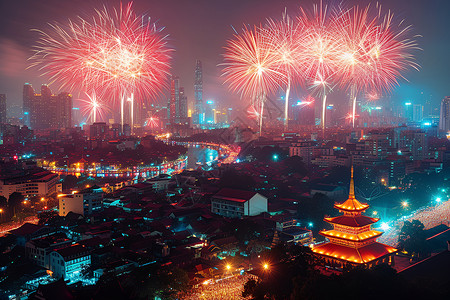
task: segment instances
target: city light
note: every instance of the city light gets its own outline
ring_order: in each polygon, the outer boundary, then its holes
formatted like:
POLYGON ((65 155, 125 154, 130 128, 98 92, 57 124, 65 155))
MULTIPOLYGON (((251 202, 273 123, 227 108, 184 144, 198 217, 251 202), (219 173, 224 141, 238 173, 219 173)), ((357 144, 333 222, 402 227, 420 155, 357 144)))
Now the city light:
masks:
POLYGON ((391 227, 387 224, 389 223, 384 222, 382 223, 381 224, 381 229, 385 231, 389 229, 391 227))
POLYGON ((441 202, 441 198, 439 196, 437 199, 436 197, 436 202, 440 203, 441 202))

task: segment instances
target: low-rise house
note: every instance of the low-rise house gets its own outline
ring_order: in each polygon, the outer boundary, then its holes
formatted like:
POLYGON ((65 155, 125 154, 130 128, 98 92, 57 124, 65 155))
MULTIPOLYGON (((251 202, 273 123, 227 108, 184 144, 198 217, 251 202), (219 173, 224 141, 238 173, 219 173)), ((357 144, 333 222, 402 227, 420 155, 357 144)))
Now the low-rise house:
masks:
POLYGON ((237 218, 241 218, 245 216, 254 216, 268 211, 268 203, 267 198, 258 193, 254 192, 225 188, 224 188, 212 197, 211 204, 211 212, 226 217, 237 218))
POLYGON ((82 274, 83 269, 91 265, 91 257, 89 249, 87 247, 77 244, 67 247, 55 250, 50 254, 50 268, 53 277, 58 278, 70 279, 82 274))

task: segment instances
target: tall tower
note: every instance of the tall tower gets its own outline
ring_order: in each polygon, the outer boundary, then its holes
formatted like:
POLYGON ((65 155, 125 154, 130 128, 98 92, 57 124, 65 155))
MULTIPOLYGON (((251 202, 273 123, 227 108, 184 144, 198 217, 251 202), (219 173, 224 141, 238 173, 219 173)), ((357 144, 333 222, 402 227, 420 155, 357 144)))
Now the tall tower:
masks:
POLYGON ((7 123, 6 116, 6 94, 0 94, 0 124, 3 123, 3 124, 7 123))
POLYGON ((352 165, 349 197, 343 204, 335 204, 334 207, 344 214, 342 216, 325 218, 324 220, 334 226, 332 230, 323 230, 319 233, 329 239, 329 242, 313 248, 312 251, 325 260, 327 264, 332 265, 342 266, 346 264, 357 265, 366 265, 370 267, 380 263, 387 263, 398 250, 387 245, 376 242, 376 239, 384 233, 371 228, 372 224, 376 223, 380 219, 368 217, 362 214, 369 208, 369 205, 361 203, 355 198, 353 172, 353 167, 352 165))
POLYGON ((29 127, 31 126, 30 121, 31 113, 32 103, 35 93, 35 92, 31 84, 27 83, 26 82, 23 88, 23 104, 24 124, 29 127))
POLYGON ((179 102, 180 100, 179 109, 179 123, 186 123, 188 119, 188 110, 187 97, 185 94, 184 89, 185 88, 181 87, 179 89, 179 102))
POLYGON ((204 118, 203 95, 203 83, 202 68, 202 64, 200 60, 197 60, 196 63, 194 82, 195 107, 193 117, 193 124, 197 125, 206 123, 205 122, 204 118))
POLYGON ((171 80, 170 97, 168 108, 169 108, 169 120, 170 124, 174 124, 178 122, 179 114, 179 78, 176 76, 172 76, 171 80))
POLYGON ((440 112, 439 129, 446 132, 450 131, 450 96, 447 96, 442 100, 440 108, 440 112))

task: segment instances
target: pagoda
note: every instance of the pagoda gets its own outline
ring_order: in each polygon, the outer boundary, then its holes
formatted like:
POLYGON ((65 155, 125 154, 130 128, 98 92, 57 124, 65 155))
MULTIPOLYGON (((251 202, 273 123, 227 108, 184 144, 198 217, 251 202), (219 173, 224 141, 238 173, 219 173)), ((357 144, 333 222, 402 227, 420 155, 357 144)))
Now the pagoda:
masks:
POLYGON ((370 206, 360 202, 355 198, 353 172, 353 167, 352 165, 349 198, 343 203, 334 205, 343 215, 336 217, 327 217, 323 219, 334 226, 332 230, 323 230, 319 233, 329 239, 329 242, 313 248, 312 251, 325 260, 325 262, 331 265, 344 266, 345 264, 358 265, 366 265, 370 267, 380 263, 388 263, 392 261, 392 257, 398 250, 388 245, 379 243, 375 240, 384 233, 373 229, 370 227, 380 219, 362 215, 370 206))

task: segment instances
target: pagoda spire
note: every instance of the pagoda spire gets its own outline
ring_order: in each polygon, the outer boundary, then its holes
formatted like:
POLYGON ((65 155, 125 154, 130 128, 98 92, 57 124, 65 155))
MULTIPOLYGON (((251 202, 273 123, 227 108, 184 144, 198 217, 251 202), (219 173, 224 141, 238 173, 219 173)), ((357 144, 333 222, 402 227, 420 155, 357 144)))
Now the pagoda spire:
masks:
POLYGON ((349 194, 348 198, 344 203, 340 204, 335 204, 335 208, 339 209, 341 211, 346 211, 350 212, 359 213, 364 211, 370 206, 367 204, 363 204, 358 201, 355 196, 354 174, 354 169, 352 164, 351 171, 351 178, 350 183, 349 194))
POLYGON ((353 165, 352 163, 351 170, 351 176, 349 192, 349 198, 355 199, 354 184, 354 170, 353 165))

